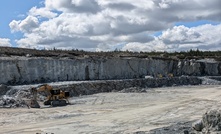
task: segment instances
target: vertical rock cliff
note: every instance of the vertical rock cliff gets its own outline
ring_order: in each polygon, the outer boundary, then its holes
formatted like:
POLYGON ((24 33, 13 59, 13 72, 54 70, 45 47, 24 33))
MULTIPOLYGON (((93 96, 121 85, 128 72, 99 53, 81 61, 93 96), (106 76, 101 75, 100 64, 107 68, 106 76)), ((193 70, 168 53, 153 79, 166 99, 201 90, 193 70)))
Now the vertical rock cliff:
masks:
POLYGON ((202 76, 206 75, 213 76, 221 75, 221 63, 219 62, 198 61, 194 60, 169 60, 146 58, 83 58, 73 59, 65 58, 61 58, 21 57, 0 57, 0 84, 8 84, 12 85, 17 84, 25 84, 45 82, 65 81, 82 80, 97 80, 118 79, 122 79, 143 78, 147 75, 156 76, 160 75, 165 76, 169 74, 173 74, 175 76, 187 75, 196 76, 202 76))

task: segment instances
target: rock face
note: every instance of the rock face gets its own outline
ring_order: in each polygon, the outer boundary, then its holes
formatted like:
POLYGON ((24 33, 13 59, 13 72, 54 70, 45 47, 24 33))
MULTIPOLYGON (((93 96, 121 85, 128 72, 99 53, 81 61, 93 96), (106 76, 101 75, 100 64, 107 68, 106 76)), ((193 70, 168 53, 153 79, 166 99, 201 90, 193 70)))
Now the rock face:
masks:
POLYGON ((0 57, 0 84, 16 85, 17 84, 26 84, 48 82, 64 81, 85 80, 99 80, 122 79, 143 78, 148 75, 153 76, 158 76, 160 73, 162 76, 166 76, 169 74, 173 74, 174 76, 189 75, 196 76, 211 75, 209 76, 221 75, 221 63, 215 62, 193 61, 194 60, 187 61, 169 60, 145 58, 85 58, 79 59, 61 58, 21 57, 0 57))
POLYGON ((67 84, 56 86, 52 86, 56 88, 56 87, 65 91, 69 91, 71 96, 87 95, 104 92, 108 92, 119 91, 124 93, 127 92, 144 92, 146 91, 141 89, 144 88, 150 88, 167 86, 171 86, 176 85, 176 86, 181 85, 198 85, 202 83, 202 80, 197 78, 198 77, 174 77, 172 78, 158 78, 142 79, 138 79, 118 80, 98 81, 92 81, 77 83, 67 85, 67 84))

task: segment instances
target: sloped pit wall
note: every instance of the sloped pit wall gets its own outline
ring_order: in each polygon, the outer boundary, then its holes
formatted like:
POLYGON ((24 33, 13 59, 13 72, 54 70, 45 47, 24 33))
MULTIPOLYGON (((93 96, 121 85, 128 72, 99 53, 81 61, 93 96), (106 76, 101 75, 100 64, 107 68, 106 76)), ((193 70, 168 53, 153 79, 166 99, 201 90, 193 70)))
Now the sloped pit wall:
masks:
POLYGON ((158 59, 144 59, 134 58, 128 59, 124 58, 86 58, 78 59, 56 58, 49 58, 17 57, 0 57, 0 84, 6 84, 10 85, 23 84, 39 83, 48 82, 64 81, 87 80, 103 80, 124 79, 143 78, 147 75, 156 76, 160 74, 167 76, 168 73, 172 73, 174 76, 189 75, 197 76, 206 75, 210 75, 215 76, 221 74, 221 63, 211 63, 191 61, 166 60, 158 59))
POLYGON ((53 87, 61 89, 65 91, 69 91, 70 95, 70 96, 89 95, 97 93, 106 92, 110 92, 124 90, 122 89, 133 87, 147 88, 166 87, 171 86, 190 85, 198 85, 202 83, 202 80, 197 77, 193 76, 192 77, 188 77, 182 76, 184 77, 180 77, 166 78, 167 77, 162 78, 158 78, 138 79, 133 79, 119 80, 93 81, 82 82, 66 85, 55 86, 53 87))

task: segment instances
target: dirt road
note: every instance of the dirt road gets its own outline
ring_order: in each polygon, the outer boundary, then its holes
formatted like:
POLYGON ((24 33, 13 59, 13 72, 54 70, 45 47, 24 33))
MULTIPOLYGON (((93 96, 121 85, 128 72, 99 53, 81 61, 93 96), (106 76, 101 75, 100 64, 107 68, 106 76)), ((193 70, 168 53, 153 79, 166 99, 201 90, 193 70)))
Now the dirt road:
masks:
POLYGON ((61 134, 88 133, 132 133, 140 131, 148 131, 153 129, 171 125, 180 122, 192 121, 201 118, 202 114, 211 109, 215 109, 221 106, 221 86, 196 86, 172 87, 149 89, 148 88, 147 93, 103 93, 86 96, 71 98, 72 105, 64 107, 33 109, 22 108, 12 109, 0 109, 0 134, 34 134, 39 133, 44 134, 48 133, 61 134))

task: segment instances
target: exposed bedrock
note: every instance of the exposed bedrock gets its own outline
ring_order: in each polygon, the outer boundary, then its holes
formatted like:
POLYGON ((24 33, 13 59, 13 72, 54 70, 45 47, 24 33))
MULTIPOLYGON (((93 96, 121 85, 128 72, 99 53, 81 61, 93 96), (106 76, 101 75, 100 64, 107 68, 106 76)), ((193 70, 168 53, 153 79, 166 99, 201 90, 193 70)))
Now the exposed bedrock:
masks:
POLYGON ((202 83, 202 80, 197 77, 193 76, 191 77, 185 77, 161 78, 138 79, 116 80, 98 81, 91 81, 75 83, 71 84, 59 85, 60 86, 53 85, 56 89, 56 87, 63 90, 68 91, 70 92, 70 96, 88 95, 97 93, 106 92, 121 91, 121 90, 133 87, 134 87, 136 91, 137 88, 149 88, 162 87, 171 86, 190 85, 198 85, 202 83))
POLYGON ((172 74, 175 76, 187 75, 196 76, 216 76, 221 74, 221 62, 212 62, 187 60, 169 60, 146 58, 147 59, 137 58, 88 58, 76 59, 60 58, 22 57, 0 57, 0 84, 16 85, 17 84, 26 84, 48 82, 64 81, 87 80, 98 80, 123 79, 144 78, 145 75, 157 76, 160 74, 167 77, 168 74, 172 74))

